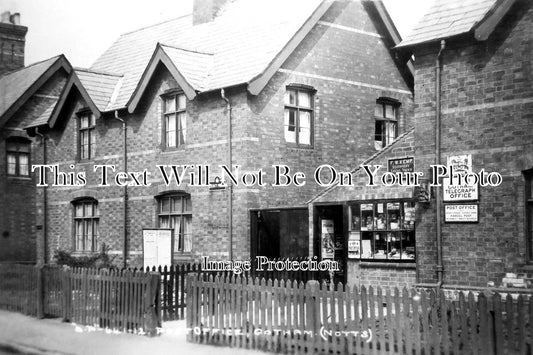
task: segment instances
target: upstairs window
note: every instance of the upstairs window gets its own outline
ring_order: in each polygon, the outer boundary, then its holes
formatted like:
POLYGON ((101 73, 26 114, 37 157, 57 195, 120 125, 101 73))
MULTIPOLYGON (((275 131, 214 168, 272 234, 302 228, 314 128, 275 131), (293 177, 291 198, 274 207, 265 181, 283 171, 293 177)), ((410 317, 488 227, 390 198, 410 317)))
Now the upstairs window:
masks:
POLYGON ((189 253, 192 249, 192 232, 191 228, 192 218, 192 203, 190 195, 184 194, 179 194, 175 195, 167 195, 163 196, 158 199, 158 216, 159 228, 169 228, 174 230, 174 251, 181 253, 189 253))
POLYGON ((376 150, 380 150, 392 143, 397 136, 398 129, 397 114, 399 105, 396 103, 384 100, 378 100, 375 109, 375 146, 376 150))
POLYGON ((313 143, 313 131, 314 109, 314 90, 310 88, 298 87, 288 87, 285 94, 284 129, 285 142, 301 147, 310 147, 313 143))
POLYGON ((6 143, 7 167, 7 175, 12 176, 16 176, 25 177, 29 176, 30 144, 29 140, 23 139, 9 139, 6 143))
POLYGON ((164 115, 163 122, 164 130, 165 148, 171 148, 178 147, 186 143, 186 134, 187 130, 186 119, 186 96, 183 94, 176 94, 164 97, 164 115))
POLYGON ((95 155, 96 146, 95 123, 95 116, 90 112, 82 112, 79 117, 79 155, 81 160, 87 160, 94 159, 95 155))
POLYGON ((97 251, 98 234, 99 226, 99 217, 98 202, 95 200, 89 199, 91 200, 83 200, 74 202, 74 230, 75 234, 74 239, 74 250, 80 252, 93 252, 97 251))

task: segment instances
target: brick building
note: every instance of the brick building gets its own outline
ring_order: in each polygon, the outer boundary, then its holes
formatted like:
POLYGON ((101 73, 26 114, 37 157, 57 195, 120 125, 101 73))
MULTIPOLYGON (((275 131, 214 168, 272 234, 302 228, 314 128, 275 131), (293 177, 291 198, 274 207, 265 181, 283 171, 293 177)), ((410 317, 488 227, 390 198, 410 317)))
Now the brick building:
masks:
POLYGON ((52 108, 24 126, 34 141, 32 163, 39 162, 59 166, 59 184, 77 186, 52 186, 54 172, 46 170, 48 186, 37 188, 37 221, 43 225, 39 249, 41 259, 48 258, 58 248, 71 250, 81 255, 98 251, 104 243, 120 262, 127 255, 129 265, 141 265, 143 252, 142 233, 144 228, 171 228, 174 232, 174 261, 196 259, 204 255, 219 259, 247 257, 251 255, 284 256, 304 256, 310 253, 307 201, 322 189, 312 180, 315 169, 325 162, 343 171, 385 146, 412 126, 412 69, 400 55, 390 51, 400 38, 381 2, 308 1, 216 2, 197 3, 193 14, 122 35, 90 68, 56 71, 56 89, 61 93, 52 108), (199 170, 189 169, 180 185, 174 180, 167 184, 156 165, 195 165, 195 169, 210 167, 210 177, 203 186, 198 186, 199 170), (305 186, 272 186, 276 164, 289 166, 291 173, 305 172, 305 186), (148 186, 118 186, 112 177, 119 171, 142 172, 146 169, 148 186), (219 165, 238 166, 240 177, 246 174, 247 187, 241 179, 235 184, 219 170, 219 165), (115 165, 116 172, 109 171, 109 186, 100 186, 100 170, 93 172, 97 164, 115 165), (393 109, 395 115, 376 121, 374 116, 376 105, 393 109), (217 176, 226 179, 222 190, 211 184, 217 176), (264 187, 252 179, 261 168, 263 172, 264 187))
POLYGON ((49 73, 57 69, 58 65, 53 68, 53 60, 45 63, 38 63, 30 67, 22 69, 24 65, 24 46, 27 27, 20 25, 20 14, 5 12, 1 14, 0 31, 0 211, 0 261, 15 261, 34 262, 36 258, 36 230, 34 221, 35 215, 35 185, 32 180, 30 172, 31 157, 30 150, 31 141, 24 130, 21 117, 18 113, 22 111, 22 107, 28 102, 31 109, 26 110, 25 115, 29 116, 39 112, 48 100, 42 95, 46 92, 46 83, 49 73))
POLYGON ((431 188, 430 203, 420 203, 414 188, 366 187, 366 174, 357 173, 353 188, 337 186, 321 193, 311 201, 310 211, 315 217, 310 228, 316 246, 322 233, 320 219, 331 219, 326 210, 333 205, 339 212, 344 211, 343 217, 335 219, 337 237, 352 244, 339 252, 348 262, 348 281, 361 284, 404 285, 421 284, 434 285, 440 282, 446 286, 524 286, 531 276, 532 244, 533 93, 531 63, 533 10, 530 1, 448 1, 437 1, 415 29, 397 48, 401 53, 415 55, 415 108, 414 131, 397 141, 381 155, 367 161, 371 164, 381 164, 386 172, 390 160, 403 157, 414 157, 414 169, 430 178, 430 165, 463 163, 470 172, 497 172, 504 177, 500 186, 470 187, 467 194, 453 193, 454 188, 446 185, 431 188), (410 251, 397 253, 399 233, 402 249, 413 232, 405 223, 390 225, 400 216, 404 221, 412 220, 411 211, 398 213, 396 205, 407 201, 415 208, 415 245, 406 244, 415 250, 415 258, 410 260, 410 251), (380 228, 373 224, 370 231, 364 224, 365 214, 377 216, 382 213, 390 219, 380 228))

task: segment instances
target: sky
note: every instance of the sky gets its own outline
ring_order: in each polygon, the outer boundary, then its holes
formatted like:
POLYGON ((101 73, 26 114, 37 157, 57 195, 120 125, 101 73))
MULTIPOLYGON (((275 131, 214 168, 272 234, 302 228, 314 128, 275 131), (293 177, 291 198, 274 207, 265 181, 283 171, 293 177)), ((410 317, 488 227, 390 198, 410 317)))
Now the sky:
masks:
MULTIPOLYGON (((75 67, 89 67, 121 34, 190 13, 192 9, 192 0, 45 0, 0 0, 0 13, 7 11, 21 13, 21 24, 28 27, 26 38, 26 65, 58 55, 63 53, 75 67)), ((406 36, 435 0, 383 0, 402 37, 406 36)))

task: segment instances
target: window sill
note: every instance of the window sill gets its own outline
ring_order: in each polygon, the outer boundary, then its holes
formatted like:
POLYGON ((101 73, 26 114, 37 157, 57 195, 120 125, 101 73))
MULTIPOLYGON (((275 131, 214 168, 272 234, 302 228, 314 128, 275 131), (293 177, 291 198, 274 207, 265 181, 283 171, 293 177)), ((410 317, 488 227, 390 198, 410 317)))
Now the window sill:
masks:
POLYGON ((165 148, 161 148, 161 153, 164 154, 169 154, 185 150, 187 147, 186 143, 177 147, 165 148))
POLYGON ((98 252, 96 251, 73 251, 71 254, 72 257, 77 257, 94 256, 98 254, 98 252))
POLYGON ((311 151, 315 150, 314 147, 314 146, 297 145, 292 143, 286 143, 286 148, 288 149, 302 151, 311 151))
POLYGON ((8 180, 28 181, 32 181, 32 177, 30 176, 21 176, 9 175, 7 176, 8 180))
MULTIPOLYGON (((377 268, 400 269, 416 269, 416 262, 412 261, 398 262, 393 262, 373 261, 360 261, 358 265, 362 268, 377 268)), ((358 261, 360 260, 354 259, 347 259, 350 261, 358 261)))
POLYGON ((190 252, 184 253, 178 252, 174 252, 173 255, 173 262, 190 261, 194 260, 193 259, 193 254, 190 252))

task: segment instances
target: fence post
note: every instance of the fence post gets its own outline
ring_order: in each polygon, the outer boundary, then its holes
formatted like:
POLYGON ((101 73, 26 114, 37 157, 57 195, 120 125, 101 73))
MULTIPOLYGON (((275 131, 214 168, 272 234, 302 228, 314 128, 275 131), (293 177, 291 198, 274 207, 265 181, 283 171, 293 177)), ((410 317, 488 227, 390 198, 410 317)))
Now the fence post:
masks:
POLYGON ((161 319, 159 302, 160 284, 160 274, 156 272, 150 272, 147 287, 147 294, 148 299, 145 300, 145 304, 149 307, 146 311, 146 333, 151 336, 154 336, 158 333, 156 328, 161 326, 161 319))
POLYGON ((71 317, 70 311, 71 309, 72 290, 71 287, 71 279, 70 275, 72 271, 68 268, 63 267, 61 271, 62 279, 62 284, 63 306, 63 322, 69 322, 71 317))
POLYGON ((317 336, 319 331, 320 325, 320 315, 319 302, 317 302, 317 298, 318 292, 320 285, 319 281, 315 280, 309 280, 306 284, 306 304, 307 314, 306 316, 307 320, 306 324, 308 329, 313 332, 313 338, 317 336))
POLYGON ((36 266, 37 278, 37 318, 41 319, 44 318, 44 291, 43 270, 44 266, 42 265, 38 265, 36 266))

